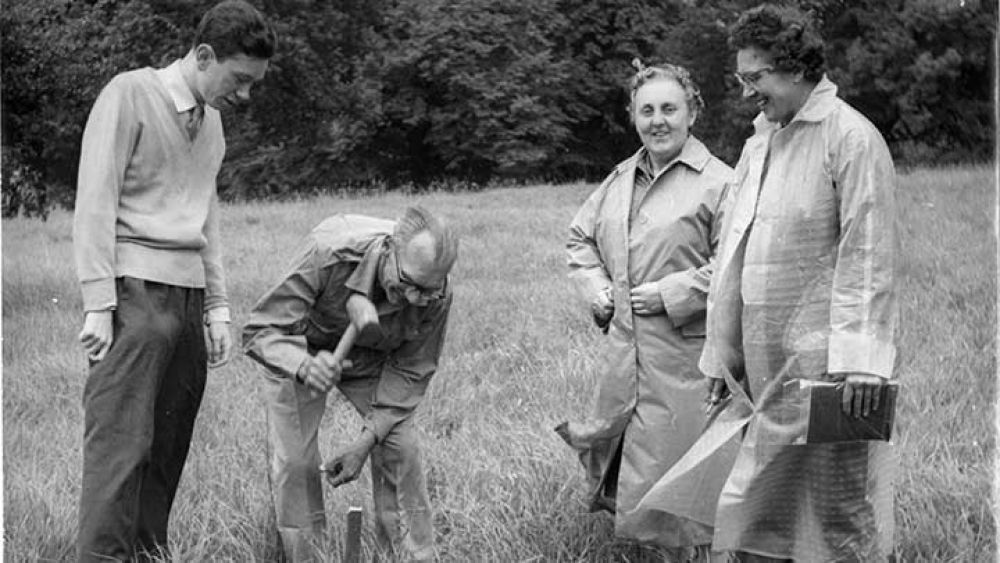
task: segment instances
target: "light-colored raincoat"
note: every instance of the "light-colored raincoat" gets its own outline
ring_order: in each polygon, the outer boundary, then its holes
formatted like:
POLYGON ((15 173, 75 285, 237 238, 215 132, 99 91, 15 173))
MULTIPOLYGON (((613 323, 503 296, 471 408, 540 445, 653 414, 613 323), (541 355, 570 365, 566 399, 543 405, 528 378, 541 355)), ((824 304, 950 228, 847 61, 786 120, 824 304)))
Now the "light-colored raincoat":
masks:
MULTIPOLYGON (((708 338, 699 366, 708 376, 726 379, 732 389, 744 380, 726 416, 730 431, 745 426, 746 435, 717 507, 714 550, 736 550, 799 561, 884 561, 891 552, 893 532, 892 491, 895 457, 887 442, 803 443, 808 428, 809 394, 801 381, 837 379, 837 374, 864 373, 892 377, 895 357, 894 336, 897 318, 894 278, 895 236, 894 169, 886 144, 873 124, 836 96, 836 86, 824 77, 788 126, 781 127, 759 116, 739 162, 709 299, 708 338)), ((682 495, 685 490, 661 481, 642 506, 682 495)), ((691 458, 710 454, 701 442, 691 450, 691 458)), ((688 458, 678 465, 696 465, 688 458)))
MULTIPOLYGON (((690 136, 676 161, 653 178, 644 194, 634 192, 637 166, 643 166, 645 148, 620 164, 585 202, 571 223, 568 245, 570 275, 588 304, 602 291, 610 289, 615 306, 601 365, 594 416, 584 423, 571 423, 562 436, 580 452, 594 496, 592 509, 616 510, 616 534, 671 547, 710 544, 712 526, 675 517, 658 510, 635 510, 638 499, 694 443, 707 421, 704 411, 706 380, 696 366, 704 342, 706 297, 721 219, 717 210, 733 171, 710 153, 701 142, 690 136), (630 303, 630 290, 646 282, 656 282, 667 313, 650 316, 634 315, 630 303)), ((718 474, 720 485, 728 471, 728 466, 718 474)))

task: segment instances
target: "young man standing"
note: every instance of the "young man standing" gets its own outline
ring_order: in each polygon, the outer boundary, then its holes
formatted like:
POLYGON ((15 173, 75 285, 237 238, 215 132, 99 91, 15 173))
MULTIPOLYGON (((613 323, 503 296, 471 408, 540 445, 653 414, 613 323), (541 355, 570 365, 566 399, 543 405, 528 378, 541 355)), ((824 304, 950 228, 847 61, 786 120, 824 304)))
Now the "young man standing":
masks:
POLYGON ((166 548, 168 517, 184 465, 209 366, 224 365, 231 351, 230 317, 221 255, 216 180, 226 148, 219 111, 249 100, 250 86, 263 78, 275 46, 275 32, 256 8, 241 0, 229 0, 212 7, 202 18, 187 56, 162 69, 143 68, 118 74, 103 90, 94 104, 83 137, 73 231, 75 260, 82 289, 85 316, 80 338, 91 365, 83 396, 85 422, 83 474, 79 512, 78 552, 80 560, 127 560, 145 552, 161 552, 166 548))

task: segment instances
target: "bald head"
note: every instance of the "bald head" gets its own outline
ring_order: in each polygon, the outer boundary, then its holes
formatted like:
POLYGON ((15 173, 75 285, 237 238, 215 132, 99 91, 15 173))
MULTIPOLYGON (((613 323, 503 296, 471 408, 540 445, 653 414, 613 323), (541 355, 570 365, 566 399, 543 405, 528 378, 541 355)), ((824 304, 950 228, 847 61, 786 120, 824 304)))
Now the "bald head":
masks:
POLYGON ((434 287, 442 284, 457 258, 458 248, 458 238, 444 222, 431 215, 427 210, 419 206, 407 208, 397 223, 394 232, 393 237, 398 246, 400 264, 417 282, 426 287, 434 287))

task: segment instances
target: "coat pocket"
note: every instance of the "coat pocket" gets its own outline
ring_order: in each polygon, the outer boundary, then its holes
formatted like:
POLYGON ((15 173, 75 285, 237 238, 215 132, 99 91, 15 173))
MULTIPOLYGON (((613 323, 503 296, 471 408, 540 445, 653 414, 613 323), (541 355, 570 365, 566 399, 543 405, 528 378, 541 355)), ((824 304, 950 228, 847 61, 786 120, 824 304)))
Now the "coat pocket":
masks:
POLYGON ((686 338, 705 338, 706 334, 706 320, 704 316, 700 318, 692 321, 682 326, 680 330, 683 337, 686 338))

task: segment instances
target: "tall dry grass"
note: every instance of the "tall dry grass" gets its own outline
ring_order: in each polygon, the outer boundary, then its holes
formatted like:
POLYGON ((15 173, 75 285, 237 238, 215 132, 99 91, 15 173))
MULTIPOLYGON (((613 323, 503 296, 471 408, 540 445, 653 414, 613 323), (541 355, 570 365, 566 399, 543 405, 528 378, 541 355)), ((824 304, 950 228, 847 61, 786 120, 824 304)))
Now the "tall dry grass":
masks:
MULTIPOLYGON (((566 225, 593 185, 568 185, 495 190, 479 193, 380 196, 375 198, 321 198, 292 203, 227 206, 223 211, 231 295, 237 331, 255 300, 282 270, 297 240, 329 213, 347 212, 396 217, 408 204, 419 203, 446 217, 462 234, 461 257, 454 273, 455 301, 442 365, 417 416, 432 499, 436 508, 437 540, 442 561, 655 561, 656 552, 614 539, 608 517, 586 513, 580 464, 551 430, 558 421, 587 413, 594 382, 593 366, 600 338, 566 281, 563 248, 566 225)), ((897 489, 898 549, 903 561, 991 561, 996 544, 990 498, 994 449, 996 247, 993 226, 996 192, 990 169, 980 167, 914 171, 901 175, 899 191, 902 260, 901 401, 897 441, 901 462, 897 489)), ((81 457, 82 420, 81 393, 86 374, 84 358, 75 340, 81 322, 80 301, 72 265, 69 213, 55 213, 47 223, 14 218, 3 223, 3 400, 5 561, 72 560, 81 457)), ((173 512, 170 544, 176 561, 269 561, 279 555, 265 472, 264 418, 256 366, 239 354, 227 366, 211 373, 187 468, 173 512)), ((368 472, 358 483, 327 494, 330 561, 338 560, 347 504, 360 502, 370 509, 368 472)), ((324 455, 350 439, 361 425, 356 415, 334 397, 321 431, 324 455)))

